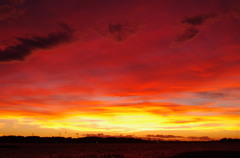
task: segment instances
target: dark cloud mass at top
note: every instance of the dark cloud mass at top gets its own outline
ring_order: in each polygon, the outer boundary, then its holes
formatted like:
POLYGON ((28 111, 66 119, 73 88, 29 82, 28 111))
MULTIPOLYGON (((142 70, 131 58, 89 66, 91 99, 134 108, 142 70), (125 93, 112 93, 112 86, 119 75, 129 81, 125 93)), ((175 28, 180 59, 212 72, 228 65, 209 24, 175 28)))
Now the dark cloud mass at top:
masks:
POLYGON ((34 50, 43 49, 49 49, 59 45, 63 43, 67 43, 71 41, 72 41, 74 32, 75 31, 68 26, 69 25, 64 24, 60 24, 62 31, 56 32, 51 33, 45 36, 32 36, 31 38, 25 37, 27 38, 18 38, 16 39, 20 42, 19 43, 15 45, 11 45, 5 48, 5 50, 0 50, 0 62, 22 61, 24 61, 26 58, 27 57, 32 54, 34 50))
POLYGON ((219 15, 215 13, 210 13, 212 14, 202 14, 192 17, 184 17, 184 20, 181 21, 181 23, 189 24, 195 26, 199 26, 201 25, 207 20, 213 19, 217 17, 219 15))

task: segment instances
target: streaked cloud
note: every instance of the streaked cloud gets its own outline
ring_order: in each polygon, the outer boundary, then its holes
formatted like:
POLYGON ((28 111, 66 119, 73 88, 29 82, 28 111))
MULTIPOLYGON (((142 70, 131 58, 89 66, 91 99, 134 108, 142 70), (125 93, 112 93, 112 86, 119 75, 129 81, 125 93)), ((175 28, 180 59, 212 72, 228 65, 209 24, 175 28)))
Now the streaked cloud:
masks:
POLYGON ((62 26, 63 31, 57 32, 56 33, 54 32, 49 34, 45 36, 35 36, 22 38, 18 37, 17 39, 19 42, 19 44, 7 46, 4 50, 0 50, 0 62, 5 62, 20 61, 24 61, 26 58, 27 57, 33 53, 33 51, 40 49, 49 49, 57 46, 63 43, 67 43, 73 40, 73 29, 71 29, 68 25, 64 24, 60 24, 61 28, 62 26))
POLYGON ((168 135, 147 135, 145 136, 150 137, 163 138, 171 138, 169 139, 174 138, 186 138, 182 136, 168 135))
POLYGON ((211 14, 201 14, 196 16, 190 17, 187 16, 183 18, 185 19, 181 21, 181 23, 186 24, 188 24, 194 26, 198 26, 202 25, 207 21, 216 19, 217 16, 218 18, 218 14, 214 13, 209 13, 211 14))
POLYGON ((188 138, 188 139, 202 141, 208 141, 212 140, 210 137, 206 136, 197 137, 193 136, 186 137, 188 138))

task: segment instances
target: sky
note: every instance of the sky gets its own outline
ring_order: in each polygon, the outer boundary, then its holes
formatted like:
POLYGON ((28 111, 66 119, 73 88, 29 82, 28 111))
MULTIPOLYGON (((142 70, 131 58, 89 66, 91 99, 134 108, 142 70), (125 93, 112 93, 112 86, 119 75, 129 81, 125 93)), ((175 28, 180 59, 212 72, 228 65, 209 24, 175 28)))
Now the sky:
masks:
POLYGON ((43 0, 39 1, 31 0, 0 0, 0 135, 26 135, 76 137, 76 132, 80 135, 101 133, 113 135, 125 134, 138 136, 145 135, 160 138, 182 138, 201 139, 240 138, 240 24, 240 0, 234 0, 111 0, 43 0))

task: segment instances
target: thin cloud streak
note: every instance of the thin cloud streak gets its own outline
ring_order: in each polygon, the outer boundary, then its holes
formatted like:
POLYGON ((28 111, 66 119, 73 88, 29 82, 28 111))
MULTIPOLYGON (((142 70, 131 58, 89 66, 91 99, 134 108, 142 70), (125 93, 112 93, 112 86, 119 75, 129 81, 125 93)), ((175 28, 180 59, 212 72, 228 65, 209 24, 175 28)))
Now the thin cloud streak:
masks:
POLYGON ((147 137, 151 137, 162 138, 171 138, 169 139, 174 138, 186 138, 182 136, 168 135, 147 135, 147 137))

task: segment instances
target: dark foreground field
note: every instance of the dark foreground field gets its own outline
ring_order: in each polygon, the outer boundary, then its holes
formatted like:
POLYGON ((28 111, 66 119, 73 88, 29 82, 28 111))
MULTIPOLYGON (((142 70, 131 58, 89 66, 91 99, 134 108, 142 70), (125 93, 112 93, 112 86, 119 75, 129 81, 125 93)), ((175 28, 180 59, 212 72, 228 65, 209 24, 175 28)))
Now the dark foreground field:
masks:
POLYGON ((149 144, 145 143, 139 144, 0 144, 0 158, 150 158, 179 157, 183 157, 190 158, 188 157, 203 158, 212 158, 216 157, 220 158, 225 157, 240 157, 240 143, 208 143, 186 143, 180 142, 178 143, 169 143, 149 144))

